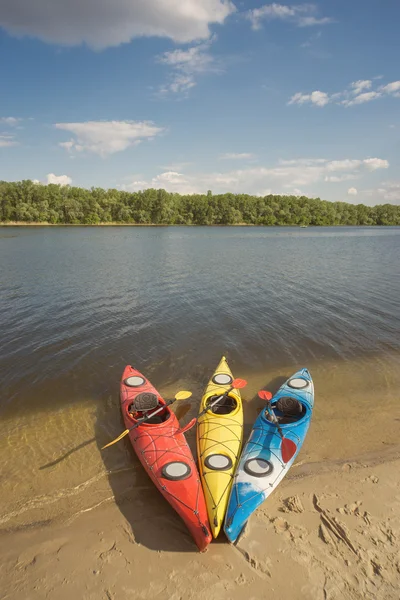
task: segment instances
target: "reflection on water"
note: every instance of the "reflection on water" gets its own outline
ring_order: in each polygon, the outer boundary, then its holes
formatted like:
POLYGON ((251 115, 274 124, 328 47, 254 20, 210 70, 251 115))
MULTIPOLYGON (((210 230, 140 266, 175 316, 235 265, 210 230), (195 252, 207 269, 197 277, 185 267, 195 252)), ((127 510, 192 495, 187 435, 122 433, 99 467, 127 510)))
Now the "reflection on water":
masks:
MULTIPOLYGON (((262 404, 255 393, 267 385, 273 392, 284 378, 305 365, 311 370, 316 390, 315 417, 298 461, 348 459, 368 451, 380 451, 396 442, 399 422, 398 391, 400 383, 400 277, 400 228, 281 229, 243 228, 87 228, 27 229, 13 229, 11 236, 0 238, 0 327, 2 332, 0 422, 0 529, 70 515, 112 499, 115 494, 135 501, 140 490, 152 495, 152 485, 126 440, 101 453, 99 448, 124 429, 119 409, 118 386, 123 367, 129 362, 146 373, 167 399, 181 389, 192 389, 194 398, 179 405, 179 417, 184 424, 195 416, 203 389, 223 353, 227 356, 235 376, 247 378, 250 385, 244 390, 246 431, 250 429, 262 404)), ((187 437, 194 450, 194 430, 187 437)))

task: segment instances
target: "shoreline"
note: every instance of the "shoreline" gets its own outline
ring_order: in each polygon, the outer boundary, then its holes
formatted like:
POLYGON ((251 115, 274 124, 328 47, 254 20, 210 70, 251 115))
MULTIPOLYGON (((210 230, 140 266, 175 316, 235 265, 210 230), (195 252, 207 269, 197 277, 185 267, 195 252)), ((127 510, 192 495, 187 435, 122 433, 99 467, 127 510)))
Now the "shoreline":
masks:
MULTIPOLYGON (((351 468, 355 471, 367 467, 371 468, 400 460, 400 443, 380 451, 371 451, 355 456, 328 461, 324 460, 309 462, 300 455, 276 490, 279 490, 284 483, 303 481, 323 475, 334 475, 351 468)), ((36 497, 31 500, 32 506, 20 511, 13 511, 7 515, 0 515, 0 537, 8 534, 21 532, 27 530, 36 530, 44 527, 63 526, 73 521, 82 513, 90 512, 111 501, 116 504, 114 495, 107 497, 72 514, 66 512, 50 518, 46 518, 49 505, 65 499, 60 490, 54 494, 54 498, 46 497, 36 497), (18 517, 27 512, 36 513, 31 521, 19 521, 18 517), (6 525, 11 521, 12 525, 6 525)), ((128 473, 128 479, 137 468, 141 471, 141 465, 136 465, 137 459, 133 456, 132 466, 126 468, 109 471, 99 474, 105 481, 116 474, 128 473)), ((157 490, 145 475, 144 480, 149 483, 145 487, 158 498, 157 490)), ((81 486, 83 492, 86 486, 84 482, 81 486)), ((132 477, 131 488, 134 493, 133 481, 132 477)))
POLYGON ((244 597, 263 598, 272 594, 278 599, 289 597, 293 600, 352 599, 397 600, 400 583, 400 562, 398 558, 400 534, 399 498, 400 480, 400 445, 382 454, 329 466, 321 471, 316 464, 295 464, 289 474, 250 520, 236 547, 229 544, 222 534, 202 555, 197 551, 181 520, 164 501, 155 504, 161 508, 148 521, 143 503, 126 494, 123 512, 112 496, 101 505, 95 505, 62 523, 44 523, 19 530, 3 531, 0 569, 4 599, 23 600, 42 600, 56 595, 61 600, 75 596, 89 600, 127 598, 149 600, 156 598, 176 600, 182 598, 195 600, 205 594, 212 600, 239 600, 244 597))
POLYGON ((93 224, 73 223, 59 223, 37 222, 0 222, 0 227, 91 227, 180 227, 197 227, 201 228, 212 227, 220 227, 224 228, 231 227, 252 227, 275 228, 325 228, 331 227, 340 228, 346 227, 365 228, 371 228, 382 227, 386 228, 393 227, 400 227, 400 225, 346 225, 342 224, 330 225, 307 225, 305 227, 298 224, 286 225, 272 225, 245 223, 225 224, 211 224, 207 225, 191 224, 165 224, 143 223, 129 223, 109 222, 93 224))

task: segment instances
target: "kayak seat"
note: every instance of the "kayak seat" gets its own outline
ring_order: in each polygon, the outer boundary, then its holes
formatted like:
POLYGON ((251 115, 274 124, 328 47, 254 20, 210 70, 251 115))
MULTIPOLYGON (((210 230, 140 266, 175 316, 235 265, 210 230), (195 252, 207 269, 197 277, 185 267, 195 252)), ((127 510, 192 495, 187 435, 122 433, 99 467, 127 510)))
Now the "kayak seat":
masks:
MULTIPOLYGON (((212 413, 217 414, 229 414, 235 410, 237 406, 237 402, 233 397, 227 396, 219 401, 216 405, 211 408, 212 413)), ((211 404, 216 401, 219 396, 215 395, 208 398, 206 406, 208 407, 211 404)))
POLYGON ((147 418, 151 412, 160 408, 158 398, 154 393, 144 392, 137 395, 133 402, 128 406, 128 412, 137 420, 145 418, 145 423, 156 424, 166 421, 170 417, 170 413, 167 409, 162 412, 148 418, 147 418))
MULTIPOLYGON (((302 403, 296 399, 288 396, 289 397, 281 397, 272 407, 279 424, 287 424, 296 422, 302 419, 306 415, 306 410, 302 403)), ((269 421, 273 421, 267 410, 266 412, 266 416, 269 421)))
POLYGON ((159 404, 158 400, 157 395, 149 392, 143 392, 138 394, 134 400, 129 408, 134 410, 138 412, 146 412, 155 409, 159 404))

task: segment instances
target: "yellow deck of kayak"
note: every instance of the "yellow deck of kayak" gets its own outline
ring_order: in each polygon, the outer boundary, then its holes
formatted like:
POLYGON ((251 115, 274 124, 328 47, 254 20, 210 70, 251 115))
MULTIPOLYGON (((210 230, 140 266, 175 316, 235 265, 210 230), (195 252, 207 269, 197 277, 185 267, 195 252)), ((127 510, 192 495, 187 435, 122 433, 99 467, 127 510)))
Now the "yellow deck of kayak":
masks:
MULTIPOLYGON (((239 390, 232 390, 228 395, 236 400, 237 406, 230 414, 214 414, 211 409, 199 418, 197 428, 197 448, 200 474, 206 502, 210 526, 214 537, 217 537, 223 523, 237 462, 239 458, 242 444, 243 432, 243 409, 239 390), (208 457, 217 454, 229 458, 232 464, 226 470, 213 470, 205 464, 208 457)), ((224 374, 234 378, 224 356, 222 359, 208 384, 200 406, 200 412, 205 409, 208 399, 212 396, 218 396, 224 393, 232 386, 214 383, 213 378, 219 374, 224 374)))

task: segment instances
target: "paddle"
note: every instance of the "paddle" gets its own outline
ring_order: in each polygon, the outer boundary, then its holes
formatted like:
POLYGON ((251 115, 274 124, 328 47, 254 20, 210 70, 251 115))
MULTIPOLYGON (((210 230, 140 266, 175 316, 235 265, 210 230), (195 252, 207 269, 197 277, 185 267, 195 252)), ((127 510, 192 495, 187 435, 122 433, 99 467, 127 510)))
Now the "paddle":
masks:
POLYGON ((293 457, 297 449, 296 445, 293 441, 288 438, 285 438, 282 431, 277 418, 271 406, 272 394, 268 391, 262 390, 257 393, 259 397, 267 402, 267 410, 271 417, 273 422, 277 427, 279 433, 282 439, 281 446, 281 453, 283 462, 286 463, 293 457))
POLYGON ((184 400, 192 396, 192 392, 188 391, 179 391, 175 396, 173 400, 168 401, 159 408, 153 412, 149 412, 149 414, 142 418, 136 423, 131 427, 127 429, 115 439, 101 448, 102 449, 107 448, 121 440, 124 437, 131 431, 139 426, 160 412, 166 407, 174 403, 175 401, 184 400))
POLYGON ((198 416, 194 418, 183 428, 179 430, 179 433, 183 433, 191 429, 195 425, 199 418, 205 414, 208 410, 218 404, 222 399, 226 398, 230 391, 234 389, 239 389, 243 388, 247 385, 247 381, 242 379, 234 379, 231 386, 225 393, 218 397, 202 411, 200 412, 198 416))

